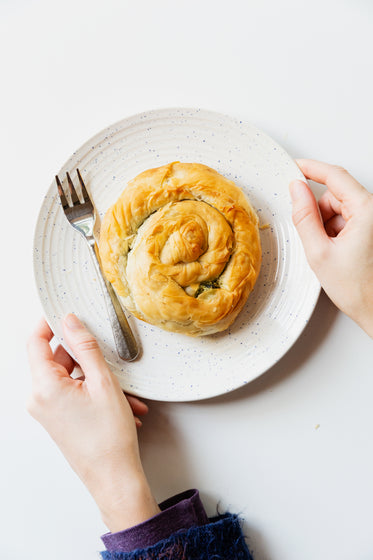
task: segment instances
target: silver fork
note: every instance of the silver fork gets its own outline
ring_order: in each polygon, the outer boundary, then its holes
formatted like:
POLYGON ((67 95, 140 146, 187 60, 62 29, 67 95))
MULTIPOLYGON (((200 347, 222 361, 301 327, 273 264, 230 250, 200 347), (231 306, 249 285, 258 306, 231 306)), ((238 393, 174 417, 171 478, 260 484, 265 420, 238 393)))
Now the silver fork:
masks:
POLYGON ((70 192, 72 205, 70 205, 62 187, 59 177, 56 174, 56 181, 61 204, 66 217, 70 224, 87 240, 90 251, 100 282, 111 324, 118 355, 124 360, 129 361, 135 360, 139 353, 139 349, 136 341, 123 310, 111 285, 106 279, 101 270, 98 248, 94 236, 94 228, 96 217, 95 208, 90 198, 80 173, 79 169, 76 169, 80 184, 82 196, 84 202, 80 202, 78 195, 70 176, 68 172, 66 174, 70 192))

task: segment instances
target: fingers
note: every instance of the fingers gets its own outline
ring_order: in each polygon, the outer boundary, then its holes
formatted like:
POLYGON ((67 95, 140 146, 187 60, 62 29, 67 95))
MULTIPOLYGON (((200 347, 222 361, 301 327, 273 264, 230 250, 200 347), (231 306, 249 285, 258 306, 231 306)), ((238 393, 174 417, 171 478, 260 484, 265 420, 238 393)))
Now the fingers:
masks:
POLYGON ((46 370, 46 366, 53 360, 53 353, 49 344, 53 337, 53 333, 46 321, 43 318, 38 324, 35 330, 28 340, 28 356, 32 374, 34 378, 40 377, 44 375, 46 370))
POLYGON ((290 192, 293 204, 293 221, 300 237, 309 263, 313 266, 321 254, 324 256, 329 247, 329 240, 324 228, 315 197, 309 187, 303 181, 297 180, 290 183, 290 192))
POLYGON ((108 367, 97 342, 93 335, 89 332, 75 315, 69 314, 65 319, 63 325, 66 340, 84 373, 87 383, 100 380, 103 377, 111 377, 111 373, 108 367))
POLYGON ((63 366, 67 371, 70 376, 75 367, 75 362, 72 358, 61 345, 59 345, 54 352, 53 358, 55 362, 56 362, 63 366))
POLYGON ((345 220, 344 219, 341 215, 336 215, 324 223, 326 232, 329 237, 335 237, 342 231, 346 224, 345 220))
POLYGON ((134 420, 137 428, 140 428, 142 425, 142 423, 138 416, 142 416, 148 413, 148 406, 140 400, 137 398, 133 396, 125 394, 134 416, 134 420))
POLYGON ((333 217, 342 213, 342 204, 330 191, 326 191, 321 197, 318 202, 319 207, 322 218, 324 223, 328 222, 333 217))
POLYGON ((335 196, 330 191, 326 191, 318 202, 319 207, 322 219, 323 219, 325 230, 329 237, 336 237, 342 230, 346 224, 346 221, 342 215, 346 213, 341 202, 337 200, 335 196))
POLYGON ((318 183, 326 185, 339 201, 344 201, 361 197, 365 198, 368 192, 362 185, 347 172, 344 168, 337 166, 314 160, 304 159, 297 159, 296 162, 306 178, 310 179, 318 183))
POLYGON ((44 319, 39 322, 39 323, 29 340, 28 345, 28 351, 29 361, 31 369, 33 390, 31 398, 29 399, 28 408, 29 412, 35 417, 37 417, 39 408, 35 407, 35 403, 44 403, 50 399, 58 386, 58 381, 62 378, 69 378, 69 374, 63 364, 55 360, 50 344, 54 334, 44 319))
POLYGON ((126 397, 129 403, 133 413, 136 416, 141 416, 147 414, 148 410, 148 406, 136 397, 129 395, 126 394, 126 397))

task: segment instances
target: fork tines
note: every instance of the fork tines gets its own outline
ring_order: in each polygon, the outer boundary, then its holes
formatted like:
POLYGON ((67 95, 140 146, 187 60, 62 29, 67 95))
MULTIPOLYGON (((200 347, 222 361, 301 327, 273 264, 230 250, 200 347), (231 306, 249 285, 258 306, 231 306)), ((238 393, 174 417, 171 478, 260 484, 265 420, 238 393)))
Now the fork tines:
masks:
POLYGON ((68 172, 66 172, 69 188, 73 205, 80 204, 80 201, 74 186, 70 176, 68 172))
MULTIPOLYGON (((66 172, 67 180, 71 197, 72 206, 69 202, 65 194, 60 180, 57 174, 55 177, 56 181, 59 195, 63 209, 81 204, 78 194, 71 178, 69 172, 66 172)), ((91 200, 88 193, 81 175, 79 170, 77 167, 77 174, 80 184, 82 196, 85 204, 91 204, 91 200)))
POLYGON ((77 168, 77 173, 79 180, 81 188, 82 195, 84 200, 84 202, 90 202, 90 198, 87 191, 83 180, 81 176, 79 168, 77 168))
POLYGON ((69 204, 64 193, 61 183, 59 179, 58 175, 55 176, 56 181, 61 204, 63 208, 64 209, 70 206, 69 205, 69 204))

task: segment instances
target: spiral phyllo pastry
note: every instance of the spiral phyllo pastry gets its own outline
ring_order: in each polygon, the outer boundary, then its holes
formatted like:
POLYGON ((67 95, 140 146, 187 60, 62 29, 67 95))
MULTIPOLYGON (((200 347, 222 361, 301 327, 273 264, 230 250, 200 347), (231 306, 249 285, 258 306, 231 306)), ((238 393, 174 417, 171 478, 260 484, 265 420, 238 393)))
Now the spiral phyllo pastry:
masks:
POLYGON ((117 201, 107 212, 102 222, 99 247, 104 272, 116 291, 123 306, 140 319, 167 330, 192 335, 206 335, 221 331, 230 326, 244 305, 258 277, 261 261, 261 250, 257 215, 243 193, 234 183, 203 164, 176 162, 158 168, 145 171, 130 181, 117 201))

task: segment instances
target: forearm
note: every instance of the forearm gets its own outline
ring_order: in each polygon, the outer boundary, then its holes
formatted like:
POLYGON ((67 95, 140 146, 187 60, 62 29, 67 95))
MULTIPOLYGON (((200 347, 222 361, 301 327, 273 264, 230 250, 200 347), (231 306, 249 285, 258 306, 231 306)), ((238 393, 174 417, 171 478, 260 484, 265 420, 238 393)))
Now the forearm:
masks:
POLYGON ((118 473, 112 472, 106 475, 99 480, 85 482, 99 509, 102 518, 105 524, 111 532, 118 532, 143 522, 152 517, 158 514, 160 510, 152 494, 141 465, 139 465, 130 473, 126 472, 118 473))
POLYGON ((118 495, 112 495, 111 499, 106 498, 99 506, 100 512, 103 520, 105 524, 112 533, 124 530, 135 525, 137 525, 157 515, 160 511, 158 505, 153 496, 145 479, 139 479, 131 482, 131 487, 127 489, 124 493, 118 493, 118 495))

